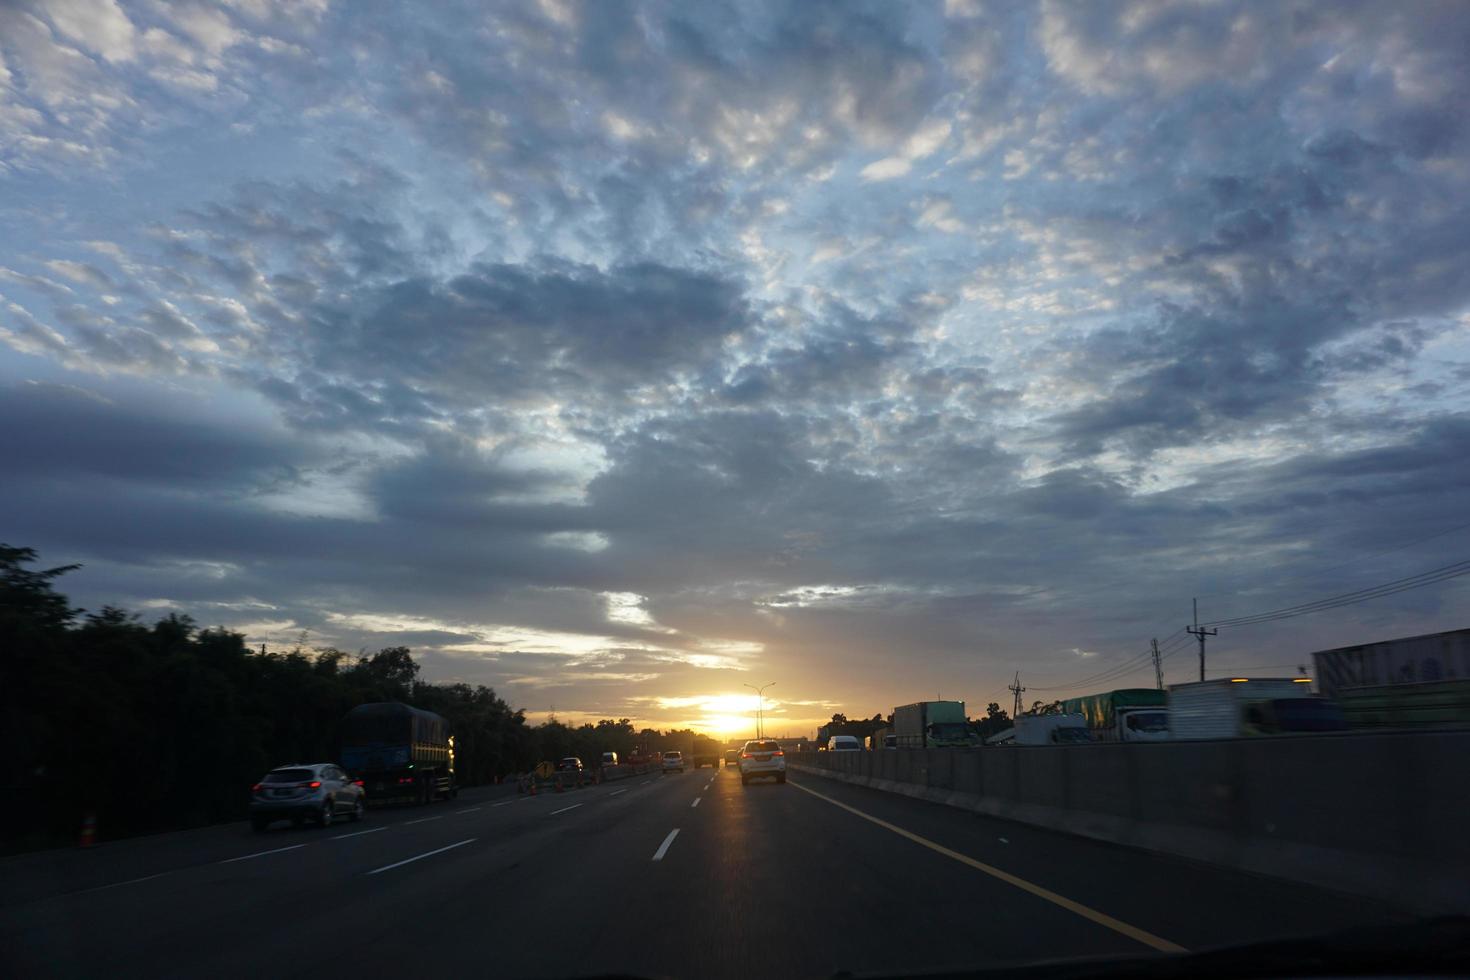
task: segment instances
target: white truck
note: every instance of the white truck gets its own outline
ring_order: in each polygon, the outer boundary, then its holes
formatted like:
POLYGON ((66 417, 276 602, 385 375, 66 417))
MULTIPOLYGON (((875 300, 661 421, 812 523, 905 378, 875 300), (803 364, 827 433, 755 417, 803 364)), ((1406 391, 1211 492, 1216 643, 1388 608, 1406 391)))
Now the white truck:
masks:
POLYGON ((1013 743, 1019 745, 1040 745, 1085 743, 1093 740, 1086 719, 1081 713, 1069 714, 1022 715, 1015 719, 1013 743))
POLYGON ((1343 730, 1346 724, 1336 704, 1311 693, 1309 678, 1271 678, 1257 679, 1240 677, 1171 685, 1168 694, 1169 731, 1174 739, 1223 739, 1254 736, 1343 730))

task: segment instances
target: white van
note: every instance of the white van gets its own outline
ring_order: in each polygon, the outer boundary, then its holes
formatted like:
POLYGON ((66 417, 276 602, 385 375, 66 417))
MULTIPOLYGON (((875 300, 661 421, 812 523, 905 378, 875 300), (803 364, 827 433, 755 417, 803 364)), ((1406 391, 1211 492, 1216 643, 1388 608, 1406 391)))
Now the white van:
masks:
POLYGON ((829 737, 827 748, 828 752, 849 751, 862 751, 862 746, 857 737, 848 735, 838 735, 829 737))

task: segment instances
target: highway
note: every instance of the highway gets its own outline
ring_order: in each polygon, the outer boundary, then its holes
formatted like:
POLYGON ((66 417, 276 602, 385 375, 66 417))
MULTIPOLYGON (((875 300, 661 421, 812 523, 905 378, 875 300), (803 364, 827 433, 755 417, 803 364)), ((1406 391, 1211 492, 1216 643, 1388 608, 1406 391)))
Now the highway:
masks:
POLYGON ((417 975, 567 977, 621 972, 654 977, 824 977, 843 969, 866 973, 976 967, 1062 958, 1191 950, 1403 920, 1409 916, 1372 902, 1098 843, 793 771, 786 785, 763 781, 743 788, 735 770, 701 770, 526 797, 507 786, 464 791, 457 800, 429 806, 374 809, 363 822, 252 833, 244 823, 6 859, 0 863, 0 975, 25 977, 374 976, 415 968, 417 975))

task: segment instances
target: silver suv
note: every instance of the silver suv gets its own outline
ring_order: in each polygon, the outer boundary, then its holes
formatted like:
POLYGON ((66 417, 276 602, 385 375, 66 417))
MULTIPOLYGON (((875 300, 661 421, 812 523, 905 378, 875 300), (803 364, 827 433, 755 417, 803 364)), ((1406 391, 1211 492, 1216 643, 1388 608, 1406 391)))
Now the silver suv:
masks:
POLYGON ((786 779, 786 763, 783 751, 778 742, 769 740, 745 742, 740 755, 740 772, 743 785, 748 785, 751 779, 766 776, 774 776, 778 783, 784 783, 786 779))
POLYGON ((360 780, 355 780, 334 763, 292 765, 273 770, 251 789, 250 816, 252 828, 258 832, 265 831, 276 819, 289 819, 296 827, 309 820, 326 827, 339 815, 345 815, 354 820, 361 820, 365 812, 365 790, 360 780))

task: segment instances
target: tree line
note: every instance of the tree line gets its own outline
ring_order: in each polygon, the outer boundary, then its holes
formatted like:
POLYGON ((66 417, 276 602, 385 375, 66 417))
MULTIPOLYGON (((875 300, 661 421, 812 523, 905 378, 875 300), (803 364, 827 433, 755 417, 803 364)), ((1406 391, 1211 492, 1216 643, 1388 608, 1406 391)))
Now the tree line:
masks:
POLYGON ((251 785, 276 765, 337 759, 337 724, 350 709, 362 703, 399 700, 446 716, 456 737, 457 774, 462 785, 485 784, 528 769, 541 760, 578 755, 590 764, 603 752, 692 747, 693 731, 636 730, 628 718, 571 726, 554 719, 535 727, 486 685, 425 683, 409 648, 398 646, 356 655, 332 648, 272 651, 248 646, 243 635, 221 628, 201 628, 189 617, 172 613, 150 624, 111 605, 94 612, 73 608, 55 583, 76 565, 37 569, 34 549, 0 544, 0 716, 4 722, 0 777, 7 805, 0 809, 0 836, 7 851, 73 840, 84 816, 93 814, 106 838, 243 818, 251 785))

